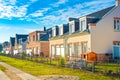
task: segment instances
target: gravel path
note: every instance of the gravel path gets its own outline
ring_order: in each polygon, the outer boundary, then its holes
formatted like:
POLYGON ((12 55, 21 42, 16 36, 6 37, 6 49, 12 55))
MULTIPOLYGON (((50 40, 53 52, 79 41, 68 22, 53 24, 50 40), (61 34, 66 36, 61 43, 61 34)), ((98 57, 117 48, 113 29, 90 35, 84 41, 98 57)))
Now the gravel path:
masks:
POLYGON ((40 76, 38 77, 42 80, 80 80, 79 77, 75 76, 69 76, 57 75, 51 75, 49 76, 40 76))

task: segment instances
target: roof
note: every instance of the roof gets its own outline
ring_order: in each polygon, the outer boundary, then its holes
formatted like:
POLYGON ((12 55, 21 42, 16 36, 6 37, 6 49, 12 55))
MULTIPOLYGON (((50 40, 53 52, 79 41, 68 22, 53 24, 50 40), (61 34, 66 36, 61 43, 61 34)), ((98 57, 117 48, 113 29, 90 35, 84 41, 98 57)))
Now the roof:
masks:
POLYGON ((10 37, 10 45, 13 46, 15 45, 15 37, 10 37))
POLYGON ((34 31, 30 33, 29 34, 29 35, 33 33, 45 33, 45 31, 34 31))
POLYGON ((115 7, 113 6, 106 8, 96 12, 86 15, 87 16, 96 17, 97 18, 101 18, 108 12, 115 7))
POLYGON ((16 34, 16 43, 19 43, 19 41, 21 38, 23 42, 27 40, 28 35, 24 34, 16 34))

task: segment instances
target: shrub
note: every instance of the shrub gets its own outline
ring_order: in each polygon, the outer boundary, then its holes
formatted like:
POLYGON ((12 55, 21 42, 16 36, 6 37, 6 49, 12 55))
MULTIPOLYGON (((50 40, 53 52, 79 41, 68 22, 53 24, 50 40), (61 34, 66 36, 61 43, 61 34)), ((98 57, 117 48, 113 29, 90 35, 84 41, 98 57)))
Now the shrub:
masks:
POLYGON ((61 67, 65 66, 65 59, 61 56, 60 55, 58 62, 58 66, 62 66, 61 67))

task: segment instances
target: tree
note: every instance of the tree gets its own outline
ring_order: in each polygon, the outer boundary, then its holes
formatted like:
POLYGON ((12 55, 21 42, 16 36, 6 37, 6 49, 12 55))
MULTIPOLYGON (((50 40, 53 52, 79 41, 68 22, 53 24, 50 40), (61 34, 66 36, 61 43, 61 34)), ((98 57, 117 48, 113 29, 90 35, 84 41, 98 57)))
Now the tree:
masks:
POLYGON ((0 45, 0 52, 1 52, 3 48, 1 43, 0 45))

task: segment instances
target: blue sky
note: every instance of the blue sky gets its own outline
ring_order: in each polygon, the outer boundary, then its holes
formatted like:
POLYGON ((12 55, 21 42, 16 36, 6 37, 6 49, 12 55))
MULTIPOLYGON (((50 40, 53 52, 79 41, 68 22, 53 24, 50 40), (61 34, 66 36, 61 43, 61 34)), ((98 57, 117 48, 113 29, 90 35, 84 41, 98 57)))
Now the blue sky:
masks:
POLYGON ((109 7, 114 5, 115 4, 115 0, 0 0, 0 37, 0 42, 9 41, 9 37, 11 36, 15 36, 16 32, 18 34, 27 34, 32 31, 39 30, 43 30, 43 26, 45 26, 48 28, 49 28, 53 26, 62 24, 67 23, 67 19, 70 17, 76 17, 76 18, 93 12, 109 7))

